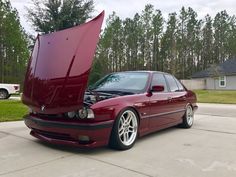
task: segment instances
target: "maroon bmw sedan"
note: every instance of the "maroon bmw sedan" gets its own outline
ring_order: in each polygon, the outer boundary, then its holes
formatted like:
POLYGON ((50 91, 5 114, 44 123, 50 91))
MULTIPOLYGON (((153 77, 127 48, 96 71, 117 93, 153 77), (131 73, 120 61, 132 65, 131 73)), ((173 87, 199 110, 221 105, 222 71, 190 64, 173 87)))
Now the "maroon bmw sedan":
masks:
POLYGON ((97 17, 89 22, 79 26, 50 34, 38 36, 29 63, 25 79, 24 90, 22 98, 24 104, 28 106, 30 110, 29 114, 24 117, 25 123, 31 130, 31 135, 39 139, 50 143, 75 146, 80 147, 95 147, 109 145, 114 148, 123 150, 131 148, 134 144, 137 138, 152 132, 176 125, 186 128, 190 128, 193 124, 194 112, 197 108, 195 94, 191 91, 187 90, 175 77, 167 73, 152 71, 129 71, 109 74, 88 88, 87 87, 89 74, 99 35, 104 16, 103 12, 97 17))

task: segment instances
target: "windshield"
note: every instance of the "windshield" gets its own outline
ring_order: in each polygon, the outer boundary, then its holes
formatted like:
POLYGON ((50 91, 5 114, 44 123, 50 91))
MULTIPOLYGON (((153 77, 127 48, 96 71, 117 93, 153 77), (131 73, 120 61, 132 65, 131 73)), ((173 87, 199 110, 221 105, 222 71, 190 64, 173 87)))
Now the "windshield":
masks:
POLYGON ((147 83, 149 74, 148 73, 134 72, 125 72, 123 73, 114 73, 107 76, 106 76, 97 82, 91 87, 89 87, 93 90, 98 91, 121 91, 125 92, 138 93, 142 92, 145 88, 146 84, 147 83))

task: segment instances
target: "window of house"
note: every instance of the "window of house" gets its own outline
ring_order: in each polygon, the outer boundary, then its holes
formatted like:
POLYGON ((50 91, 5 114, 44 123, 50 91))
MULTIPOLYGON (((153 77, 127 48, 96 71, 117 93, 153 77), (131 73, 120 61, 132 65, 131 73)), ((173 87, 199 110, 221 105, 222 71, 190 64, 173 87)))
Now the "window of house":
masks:
POLYGON ((226 76, 220 76, 219 79, 219 87, 226 87, 226 76))

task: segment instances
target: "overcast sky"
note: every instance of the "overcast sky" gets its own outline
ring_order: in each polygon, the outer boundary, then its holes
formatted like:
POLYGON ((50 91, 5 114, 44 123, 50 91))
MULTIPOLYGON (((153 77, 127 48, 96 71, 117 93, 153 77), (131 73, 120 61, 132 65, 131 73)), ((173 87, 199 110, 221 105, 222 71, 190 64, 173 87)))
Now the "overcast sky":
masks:
MULTIPOLYGON (((225 10, 231 15, 236 15, 236 0, 94 0, 95 4, 95 9, 94 16, 103 10, 105 10, 106 14, 106 19, 114 10, 118 16, 123 17, 121 18, 132 17, 137 12, 141 12, 144 8, 145 4, 151 3, 157 9, 161 10, 165 18, 167 18, 169 13, 174 12, 178 12, 182 6, 188 7, 192 7, 198 14, 199 18, 203 18, 206 14, 210 14, 213 17, 216 13, 220 11, 225 10)), ((30 25, 27 21, 25 17, 26 12, 25 7, 31 6, 30 5, 31 0, 11 0, 12 6, 16 8, 19 12, 20 17, 21 19, 21 23, 27 32, 34 33, 34 32, 30 25)))

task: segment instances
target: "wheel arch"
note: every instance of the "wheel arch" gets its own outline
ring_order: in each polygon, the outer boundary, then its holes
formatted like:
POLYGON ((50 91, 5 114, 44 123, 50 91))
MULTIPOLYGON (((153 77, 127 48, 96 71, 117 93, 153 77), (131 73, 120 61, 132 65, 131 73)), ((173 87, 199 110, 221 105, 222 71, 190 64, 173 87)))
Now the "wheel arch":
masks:
POLYGON ((131 109, 136 113, 138 120, 138 124, 140 124, 140 115, 138 111, 135 107, 131 106, 126 107, 130 109, 131 109))
POLYGON ((186 106, 185 105, 185 110, 187 109, 187 105, 188 107, 190 105, 192 108, 193 110, 194 107, 192 103, 191 102, 187 102, 186 106))
POLYGON ((7 92, 8 95, 9 93, 9 92, 7 88, 2 87, 1 89, 0 87, 0 92, 2 90, 7 92))
POLYGON ((121 113, 128 109, 131 109, 136 113, 138 121, 138 124, 140 124, 140 115, 138 111, 135 107, 130 105, 125 105, 127 106, 122 107, 122 109, 120 109, 117 111, 116 112, 115 117, 115 121, 119 115, 120 116, 121 113))

